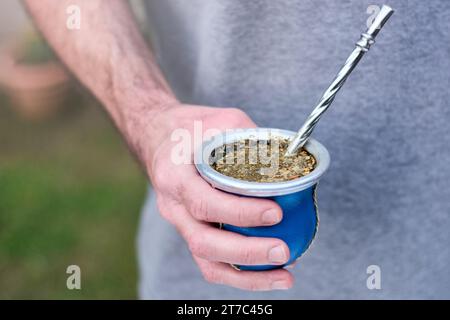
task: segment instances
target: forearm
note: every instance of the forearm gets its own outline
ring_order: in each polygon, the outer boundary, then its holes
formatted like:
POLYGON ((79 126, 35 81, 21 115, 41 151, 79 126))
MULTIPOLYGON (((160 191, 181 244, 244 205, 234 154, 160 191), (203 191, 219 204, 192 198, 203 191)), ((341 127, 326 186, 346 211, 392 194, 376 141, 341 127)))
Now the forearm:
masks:
POLYGON ((140 157, 139 142, 140 133, 146 128, 146 123, 152 116, 166 105, 176 101, 156 64, 152 55, 139 31, 127 2, 122 0, 26 0, 27 6, 37 25, 61 59, 86 87, 90 89, 106 108, 116 124, 140 157), (81 11, 81 29, 70 30, 66 26, 67 14, 65 9, 70 5, 78 5, 81 11))

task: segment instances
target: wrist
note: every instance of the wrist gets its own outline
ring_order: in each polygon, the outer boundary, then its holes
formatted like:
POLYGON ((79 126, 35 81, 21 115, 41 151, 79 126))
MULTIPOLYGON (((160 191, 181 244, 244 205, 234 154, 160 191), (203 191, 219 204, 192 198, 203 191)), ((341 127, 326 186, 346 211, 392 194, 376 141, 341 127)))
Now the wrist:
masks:
POLYGON ((156 89, 149 87, 145 89, 142 87, 129 88, 115 92, 115 109, 119 110, 119 114, 115 121, 131 148, 146 169, 148 169, 151 162, 152 155, 157 147, 166 136, 165 121, 158 121, 158 118, 169 109, 179 104, 174 95, 166 90, 156 89))

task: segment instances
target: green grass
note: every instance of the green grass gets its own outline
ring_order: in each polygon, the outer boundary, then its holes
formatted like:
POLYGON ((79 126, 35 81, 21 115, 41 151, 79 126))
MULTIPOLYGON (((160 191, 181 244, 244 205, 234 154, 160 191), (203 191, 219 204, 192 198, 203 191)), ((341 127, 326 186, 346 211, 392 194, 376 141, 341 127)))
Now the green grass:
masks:
POLYGON ((75 96, 64 106, 65 110, 52 119, 37 123, 24 121, 17 115, 5 96, 0 93, 0 298, 49 299, 62 299, 135 298, 137 278, 135 252, 135 236, 140 210, 145 193, 146 179, 106 115, 91 99, 75 96), (66 285, 66 267, 73 264, 80 265, 82 290, 67 290, 66 285))

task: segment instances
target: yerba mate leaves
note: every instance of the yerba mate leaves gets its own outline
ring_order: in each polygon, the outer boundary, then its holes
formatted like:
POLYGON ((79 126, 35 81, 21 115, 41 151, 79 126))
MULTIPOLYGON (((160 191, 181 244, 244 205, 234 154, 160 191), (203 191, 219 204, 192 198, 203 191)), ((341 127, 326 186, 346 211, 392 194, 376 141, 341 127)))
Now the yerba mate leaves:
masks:
POLYGON ((214 150, 210 159, 210 165, 217 171, 225 175, 242 180, 256 182, 279 182, 292 180, 306 175, 315 169, 316 162, 315 158, 303 148, 298 151, 294 156, 286 157, 284 155, 289 143, 287 139, 256 140, 252 139, 247 139, 222 146, 214 150))

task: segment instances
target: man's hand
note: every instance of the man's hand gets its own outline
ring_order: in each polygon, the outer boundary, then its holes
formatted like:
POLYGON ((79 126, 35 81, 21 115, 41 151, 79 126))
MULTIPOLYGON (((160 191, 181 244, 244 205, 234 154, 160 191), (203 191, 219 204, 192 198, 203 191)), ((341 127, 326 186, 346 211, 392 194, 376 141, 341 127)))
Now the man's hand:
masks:
POLYGON ((146 168, 156 191, 160 210, 163 216, 175 225, 188 244, 198 265, 207 280, 245 289, 264 290, 289 288, 294 280, 287 270, 278 270, 263 272, 237 271, 228 264, 252 265, 257 264, 284 264, 288 259, 289 254, 288 247, 281 240, 246 237, 216 228, 211 223, 221 222, 239 226, 256 226, 276 224, 283 217, 280 209, 273 201, 235 196, 211 188, 197 173, 193 164, 175 165, 171 160, 171 133, 178 128, 185 128, 192 131, 195 119, 202 121, 204 130, 211 128, 223 129, 253 127, 254 123, 243 113, 237 110, 180 105, 176 100, 138 29, 127 1, 121 0, 25 0, 27 6, 37 25, 63 62, 102 103, 132 149, 146 168), (66 28, 66 10, 69 5, 79 6, 83 18, 80 30, 73 31, 66 28))
POLYGON ((141 142, 142 150, 147 145, 151 146, 147 155, 147 169, 157 195, 158 205, 161 214, 176 227, 187 243, 205 279, 210 282, 223 284, 244 289, 255 290, 287 289, 292 286, 293 276, 284 269, 264 272, 238 271, 229 264, 253 265, 272 264, 276 265, 286 263, 289 258, 289 249, 281 239, 248 237, 220 229, 212 223, 225 223, 237 226, 266 226, 276 224, 282 220, 282 211, 274 201, 236 196, 214 189, 199 176, 193 164, 174 164, 171 158, 172 150, 175 143, 170 138, 172 131, 181 128, 189 130, 193 134, 194 121, 202 121, 203 130, 215 128, 222 130, 233 128, 246 128, 256 126, 245 113, 236 109, 214 108, 180 105, 167 108, 152 119, 152 134, 154 142, 156 131, 158 144, 141 142))

